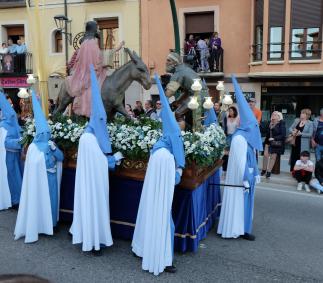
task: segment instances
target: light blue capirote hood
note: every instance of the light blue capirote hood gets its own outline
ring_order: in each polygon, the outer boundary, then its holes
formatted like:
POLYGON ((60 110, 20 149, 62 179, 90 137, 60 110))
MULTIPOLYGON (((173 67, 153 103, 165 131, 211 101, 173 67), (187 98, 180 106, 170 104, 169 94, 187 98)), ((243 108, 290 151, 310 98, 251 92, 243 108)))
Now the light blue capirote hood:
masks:
POLYGON ((5 128, 13 137, 19 138, 21 135, 22 130, 20 126, 19 125, 17 115, 16 113, 6 98, 3 92, 0 92, 0 101, 1 117, 0 126, 5 128))
POLYGON ((88 132, 92 132, 95 136, 100 147, 103 153, 107 154, 112 152, 111 144, 109 134, 107 127, 107 117, 105 109, 103 103, 99 86, 94 68, 92 63, 90 67, 91 77, 91 89, 92 93, 91 98, 91 111, 90 120, 86 130, 88 132))
POLYGON ((43 112, 40 104, 37 98, 36 94, 34 90, 32 90, 32 102, 34 118, 35 122, 36 134, 33 140, 33 143, 37 146, 39 150, 43 152, 47 152, 49 150, 48 143, 51 137, 51 130, 48 123, 46 118, 43 112))
POLYGON ((154 75, 155 79, 159 91, 160 99, 162 106, 161 114, 163 135, 157 142, 152 149, 152 153, 160 148, 167 148, 173 155, 175 159, 176 165, 178 167, 185 168, 185 155, 183 141, 181 134, 181 131, 173 113, 169 105, 168 99, 167 99, 163 89, 161 83, 157 74, 154 75))
POLYGON ((251 147, 262 152, 263 148, 262 141, 258 122, 247 101, 244 96, 242 91, 234 75, 232 75, 232 81, 234 86, 236 99, 238 107, 240 119, 240 125, 237 129, 234 135, 242 135, 246 140, 251 147))

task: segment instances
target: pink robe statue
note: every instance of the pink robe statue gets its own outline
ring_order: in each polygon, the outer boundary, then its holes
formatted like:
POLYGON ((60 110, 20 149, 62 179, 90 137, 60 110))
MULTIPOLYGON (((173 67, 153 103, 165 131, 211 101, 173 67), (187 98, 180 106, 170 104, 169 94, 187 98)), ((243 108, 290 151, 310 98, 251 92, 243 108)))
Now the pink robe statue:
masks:
POLYGON ((104 81, 106 77, 106 70, 103 66, 103 56, 99 48, 97 39, 87 39, 82 43, 79 51, 77 54, 74 66, 72 76, 67 77, 66 84, 67 91, 70 96, 74 97, 73 107, 73 111, 75 114, 90 117, 91 111, 91 92, 90 69, 90 64, 93 64, 95 69, 100 87, 101 88, 104 81))

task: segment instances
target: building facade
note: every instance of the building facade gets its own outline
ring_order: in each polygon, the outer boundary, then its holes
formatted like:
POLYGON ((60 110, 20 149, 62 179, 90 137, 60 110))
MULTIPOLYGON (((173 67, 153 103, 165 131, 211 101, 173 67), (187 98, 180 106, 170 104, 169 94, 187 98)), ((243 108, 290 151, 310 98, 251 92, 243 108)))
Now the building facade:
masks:
MULTIPOLYGON (((27 47, 27 50, 30 55, 32 67, 19 74, 15 72, 7 73, 0 70, 0 86, 6 88, 6 92, 14 96, 18 91, 17 87, 26 85, 17 78, 24 79, 27 73, 34 73, 46 86, 49 91, 49 97, 55 99, 58 93, 62 79, 66 74, 66 64, 72 56, 75 50, 79 45, 79 41, 85 29, 85 22, 92 20, 97 20, 101 34, 101 39, 100 46, 104 55, 106 64, 110 53, 123 39, 126 43, 126 46, 132 50, 140 53, 140 44, 139 29, 140 25, 139 14, 140 10, 139 0, 92 1, 88 0, 45 0, 17 1, 0 1, 0 43, 7 43, 10 38, 15 44, 20 39, 24 41, 27 47), (54 18, 56 15, 66 15, 70 21, 67 32, 72 34, 71 36, 61 32, 57 27, 54 18), (12 80, 5 80, 1 78, 9 78, 12 80), (29 7, 25 4, 29 2, 29 7), (10 81, 13 83, 6 83, 10 81)), ((111 68, 113 69, 117 68, 127 60, 124 52, 118 52, 114 57, 111 68)))
MULTIPOLYGON (((258 106, 262 108, 265 120, 268 120, 272 111, 281 110, 289 124, 299 113, 302 108, 311 108, 314 114, 318 114, 320 107, 323 107, 323 80, 322 41, 323 0, 198 0, 176 0, 181 45, 185 42, 190 34, 204 38, 209 37, 213 31, 217 31, 222 41, 223 53, 223 71, 214 73, 200 73, 206 80, 212 94, 217 101, 219 96, 215 89, 218 80, 226 81, 226 88, 229 92, 233 91, 230 78, 232 73, 236 74, 244 91, 256 97, 258 106)), ((172 17, 169 1, 155 0, 142 0, 141 5, 141 28, 142 56, 152 72, 165 73, 165 61, 169 50, 175 48, 172 17)), ((154 88, 148 93, 153 95, 157 93, 154 88)))

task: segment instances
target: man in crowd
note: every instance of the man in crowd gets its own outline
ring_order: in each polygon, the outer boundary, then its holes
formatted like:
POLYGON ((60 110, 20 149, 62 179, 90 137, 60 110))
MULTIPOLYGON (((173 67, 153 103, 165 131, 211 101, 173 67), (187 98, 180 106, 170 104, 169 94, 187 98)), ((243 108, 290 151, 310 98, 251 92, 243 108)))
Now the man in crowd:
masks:
POLYGON ((250 107, 254 114, 258 122, 258 124, 260 124, 262 116, 262 111, 256 107, 256 98, 250 97, 252 98, 249 98, 248 102, 250 107))
POLYGON ((251 234, 252 228, 254 201, 255 184, 260 181, 255 151, 263 149, 261 137, 258 123, 247 102, 234 76, 233 80, 240 118, 240 126, 233 135, 230 151, 225 184, 229 184, 224 189, 222 205, 219 223, 217 232, 224 238, 236 238, 240 237, 252 241, 256 238, 251 234), (231 184, 235 186, 230 187, 231 184))
POLYGON ((222 55, 222 47, 221 40, 218 35, 218 32, 214 32, 210 40, 210 46, 211 50, 210 63, 210 71, 213 72, 214 72, 214 62, 216 63, 216 67, 215 71, 218 72, 220 67, 219 66, 219 60, 222 55))
POLYGON ((161 120, 161 115, 162 105, 160 100, 159 99, 156 103, 156 112, 157 118, 160 122, 161 120))
POLYGON ((136 101, 136 103, 135 107, 133 111, 135 115, 135 117, 139 117, 139 116, 144 114, 145 112, 142 105, 141 101, 136 101))
POLYGON ((18 51, 16 50, 17 48, 17 44, 14 44, 12 39, 10 37, 8 40, 8 49, 10 54, 14 54, 18 51))
POLYGON ((90 74, 91 72, 91 113, 90 120, 87 127, 81 137, 79 143, 75 181, 74 207, 73 220, 70 230, 73 240, 73 244, 78 244, 82 243, 82 251, 93 251, 96 255, 100 255, 101 246, 110 246, 113 244, 110 226, 109 199, 109 168, 113 169, 123 156, 119 153, 111 155, 112 151, 110 139, 106 124, 107 124, 107 116, 105 111, 100 93, 100 88, 93 65, 91 65, 90 74))
POLYGON ((27 72, 26 71, 26 57, 27 49, 25 43, 22 41, 24 40, 19 39, 17 42, 17 46, 16 50, 17 54, 16 57, 17 64, 16 68, 18 72, 23 73, 27 72))
POLYGON ((160 99, 163 105, 161 114, 162 120, 163 135, 157 142, 152 149, 146 173, 140 201, 132 244, 132 249, 135 255, 142 258, 142 269, 157 275, 163 271, 175 273, 176 269, 173 265, 174 233, 175 229, 171 212, 174 190, 175 185, 179 183, 182 175, 182 170, 185 166, 185 159, 184 148, 180 129, 171 110, 161 85, 159 78, 156 74, 155 77, 160 95, 160 99))
POLYGON ((10 207, 18 208, 20 198, 22 182, 22 170, 20 158, 21 150, 21 146, 20 142, 21 138, 21 129, 19 125, 16 113, 3 93, 0 91, 0 166, 1 170, 0 179, 0 210, 9 208, 10 207))
POLYGON ((46 119, 39 102, 34 91, 32 91, 32 103, 35 122, 36 132, 33 142, 29 145, 26 157, 21 194, 20 202, 14 234, 16 240, 25 236, 25 243, 37 242, 39 234, 53 235, 53 229, 57 224, 59 216, 59 196, 62 168, 63 154, 50 139, 51 137, 51 130, 46 119))
POLYGON ((146 100, 145 105, 145 115, 146 117, 151 119, 156 120, 158 119, 157 116, 155 109, 153 108, 153 104, 151 100, 146 100))
POLYGON ((217 118, 219 124, 222 128, 223 122, 223 113, 221 109, 222 104, 219 102, 215 102, 214 104, 214 108, 217 118))

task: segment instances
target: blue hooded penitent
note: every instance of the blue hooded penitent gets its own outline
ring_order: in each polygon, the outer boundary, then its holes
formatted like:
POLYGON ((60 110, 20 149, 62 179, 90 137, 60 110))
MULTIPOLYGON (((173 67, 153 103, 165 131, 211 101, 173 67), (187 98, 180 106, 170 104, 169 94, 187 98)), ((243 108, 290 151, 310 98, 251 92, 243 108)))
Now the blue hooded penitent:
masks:
MULTIPOLYGON (((204 111, 204 115, 205 117, 203 125, 207 127, 214 123, 217 123, 217 117, 213 106, 211 109, 207 110, 204 111)), ((204 78, 202 81, 202 84, 203 90, 207 92, 207 88, 208 89, 204 78)))
POLYGON ((152 152, 153 152, 160 148, 167 148, 173 155, 175 159, 176 165, 178 167, 185 168, 185 155, 183 142, 181 134, 181 131, 173 113, 170 108, 168 100, 166 97, 163 89, 161 83, 157 74, 155 74, 155 80, 157 84, 160 96, 160 100, 162 104, 161 116, 162 122, 163 136, 154 146, 152 152))
POLYGON ((101 149, 104 154, 110 153, 112 152, 110 139, 109 134, 107 128, 107 117, 100 93, 99 85, 97 79, 94 69, 93 65, 90 66, 91 76, 91 81, 92 97, 91 95, 92 106, 90 120, 88 125, 86 131, 94 134, 101 149))
POLYGON ((235 77, 232 74, 232 81, 234 85, 236 100, 238 105, 240 120, 240 125, 236 131, 234 135, 242 135, 246 140, 251 147, 262 152, 263 148, 262 141, 259 127, 258 122, 255 117, 249 105, 246 100, 238 83, 235 77))
POLYGON ((18 121, 16 113, 8 101, 3 93, 1 91, 0 96, 0 107, 2 114, 1 113, 1 118, 0 125, 6 129, 11 137, 19 138, 22 130, 18 123, 18 121))
POLYGON ((36 134, 33 140, 33 143, 37 146, 40 151, 47 152, 48 150, 48 141, 50 140, 51 136, 51 130, 49 126, 40 104, 37 98, 34 90, 32 90, 32 102, 34 118, 35 120, 36 134))

